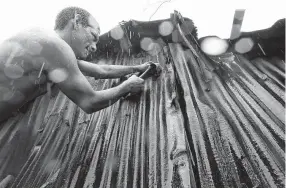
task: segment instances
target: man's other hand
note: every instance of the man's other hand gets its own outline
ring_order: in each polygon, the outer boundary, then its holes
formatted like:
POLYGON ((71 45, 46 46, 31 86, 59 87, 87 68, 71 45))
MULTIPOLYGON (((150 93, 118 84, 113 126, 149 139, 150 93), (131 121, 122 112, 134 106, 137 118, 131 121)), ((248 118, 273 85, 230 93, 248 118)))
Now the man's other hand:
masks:
MULTIPOLYGON (((145 71, 149 68, 150 64, 150 62, 146 62, 140 65, 140 72, 144 72, 145 71)), ((156 76, 158 74, 159 76, 162 71, 162 68, 160 64, 158 63, 154 63, 156 66, 156 76)))
POLYGON ((156 77, 160 76, 160 75, 162 71, 162 67, 159 63, 155 63, 156 67, 155 75, 156 77))
POLYGON ((126 79, 126 83, 130 93, 133 94, 134 94, 138 93, 142 91, 144 87, 144 80, 134 75, 133 74, 130 78, 129 77, 127 81, 126 79))

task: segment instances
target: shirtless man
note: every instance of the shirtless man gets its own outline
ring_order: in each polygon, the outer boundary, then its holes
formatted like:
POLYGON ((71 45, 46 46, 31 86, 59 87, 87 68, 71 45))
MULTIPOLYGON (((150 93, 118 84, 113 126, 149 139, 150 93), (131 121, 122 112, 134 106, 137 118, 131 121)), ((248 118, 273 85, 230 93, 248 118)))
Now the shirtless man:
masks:
POLYGON ((87 113, 92 113, 107 107, 115 102, 128 93, 134 94, 142 90, 143 86, 144 80, 136 76, 132 76, 120 85, 106 90, 94 91, 89 83, 83 74, 93 77, 96 79, 118 78, 136 72, 144 72, 148 67, 147 63, 136 66, 102 65, 93 64, 83 60, 92 52, 96 50, 100 30, 98 24, 92 15, 85 10, 77 7, 69 7, 62 10, 57 17, 55 23, 54 31, 51 32, 40 29, 32 29, 21 32, 3 42, 0 46, 0 122, 8 118, 16 111, 26 103, 34 99, 43 93, 42 88, 46 88, 50 83, 58 85, 59 89, 69 98, 83 110, 87 113))

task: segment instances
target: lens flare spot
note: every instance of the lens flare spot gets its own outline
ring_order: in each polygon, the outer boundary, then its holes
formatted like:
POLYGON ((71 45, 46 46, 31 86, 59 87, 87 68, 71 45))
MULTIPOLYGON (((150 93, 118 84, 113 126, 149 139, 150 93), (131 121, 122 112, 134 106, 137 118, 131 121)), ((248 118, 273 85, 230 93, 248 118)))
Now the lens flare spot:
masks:
POLYGON ((153 40, 150 38, 146 37, 144 38, 140 41, 140 45, 142 49, 146 51, 150 51, 152 48, 153 40))
POLYGON ((32 55, 39 55, 41 52, 43 48, 41 44, 36 41, 32 41, 28 40, 27 42, 27 46, 28 52, 32 55))
POLYGON ((16 42, 9 41, 8 43, 7 41, 6 48, 6 49, 10 51, 10 57, 12 58, 22 56, 25 52, 24 48, 23 47, 20 43, 16 42))
POLYGON ((150 46, 150 50, 147 52, 152 56, 158 55, 161 50, 162 50, 161 46, 157 43, 153 42, 155 43, 151 43, 150 46))
POLYGON ((124 32, 122 28, 118 25, 119 26, 117 26, 110 31, 110 34, 112 38, 116 40, 121 40, 119 39, 123 38, 124 34, 124 32))
POLYGON ((0 101, 7 101, 11 99, 13 95, 13 93, 9 88, 2 86, 0 86, 0 101))
POLYGON ((174 28, 173 24, 169 21, 166 21, 162 22, 159 26, 159 32, 162 36, 166 36, 171 34, 174 28))
POLYGON ((253 43, 252 39, 248 38, 243 38, 241 39, 235 43, 235 50, 240 53, 242 54, 245 53, 250 52, 254 45, 254 41, 253 43))
POLYGON ((17 65, 8 64, 10 65, 6 65, 4 69, 4 72, 6 76, 12 79, 17 79, 23 76, 24 72, 23 68, 20 66, 16 64, 17 65))
POLYGON ((207 37, 209 38, 205 38, 201 43, 201 48, 203 51, 205 53, 209 55, 218 55, 222 54, 226 52, 228 48, 228 44, 226 40, 221 39, 217 37, 207 37))
POLYGON ((59 83, 62 82, 66 80, 68 76, 68 74, 66 70, 62 68, 58 68, 56 69, 55 69, 49 72, 48 77, 51 81, 55 83, 59 83))

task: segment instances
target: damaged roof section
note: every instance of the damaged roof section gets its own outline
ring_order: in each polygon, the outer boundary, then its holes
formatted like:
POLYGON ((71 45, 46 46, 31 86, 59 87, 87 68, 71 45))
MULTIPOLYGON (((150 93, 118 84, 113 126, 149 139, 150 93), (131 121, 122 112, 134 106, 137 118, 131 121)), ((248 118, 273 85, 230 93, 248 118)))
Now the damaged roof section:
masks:
MULTIPOLYGON (((115 27, 110 31, 100 36, 97 51, 88 58, 91 59, 97 59, 103 55, 107 57, 113 53, 117 53, 122 51, 131 54, 139 54, 142 50, 147 51, 148 46, 144 47, 144 39, 145 43, 149 43, 145 39, 151 40, 155 43, 161 45, 164 43, 169 43, 173 42, 178 43, 184 43, 183 39, 178 30, 175 28, 177 23, 179 23, 178 13, 176 10, 169 19, 157 20, 153 21, 145 22, 134 20, 120 22, 118 26, 115 27)), ((197 29, 192 20, 188 18, 181 17, 184 23, 181 27, 185 34, 190 37, 195 41, 198 39, 197 33, 197 29)))
MULTIPOLYGON (((121 65, 135 65, 151 60, 161 65, 163 69, 160 77, 146 79, 145 88, 141 95, 131 100, 122 99, 104 110, 88 115, 83 112, 62 93, 54 89, 51 96, 45 95, 36 99, 27 109, 26 113, 20 113, 1 125, 0 134, 0 184, 12 187, 126 187, 257 187, 285 187, 285 163, 285 119, 284 115, 285 105, 285 61, 274 55, 262 56, 252 59, 231 51, 219 56, 206 56, 200 49, 195 38, 188 38, 189 44, 194 48, 190 50, 185 42, 171 42, 159 37, 155 40, 160 42, 155 51, 141 50, 137 53, 119 48, 111 53, 99 51, 98 59, 101 63, 121 65)), ((103 80, 89 79, 90 84, 97 90, 106 89, 119 84, 123 79, 103 80)), ((101 44, 108 45, 108 40, 101 44)))
MULTIPOLYGON (((272 26, 266 29, 250 32, 242 32, 240 36, 236 39, 230 40, 230 42, 235 48, 235 43, 242 40, 243 39, 248 39, 253 44, 247 44, 244 46, 247 46, 252 45, 251 50, 248 51, 242 54, 249 59, 253 59, 257 57, 265 56, 267 57, 276 56, 282 59, 285 59, 285 19, 281 19, 277 21, 272 25, 272 26)), ((231 49, 234 50, 236 49, 231 49)))

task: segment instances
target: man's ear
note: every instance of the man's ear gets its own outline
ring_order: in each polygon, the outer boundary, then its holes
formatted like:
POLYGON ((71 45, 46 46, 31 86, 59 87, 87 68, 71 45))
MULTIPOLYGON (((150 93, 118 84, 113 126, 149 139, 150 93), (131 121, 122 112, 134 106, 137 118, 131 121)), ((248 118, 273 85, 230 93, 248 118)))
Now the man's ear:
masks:
POLYGON ((75 30, 77 30, 81 25, 81 15, 79 14, 77 14, 76 10, 74 16, 73 21, 73 25, 75 30))

